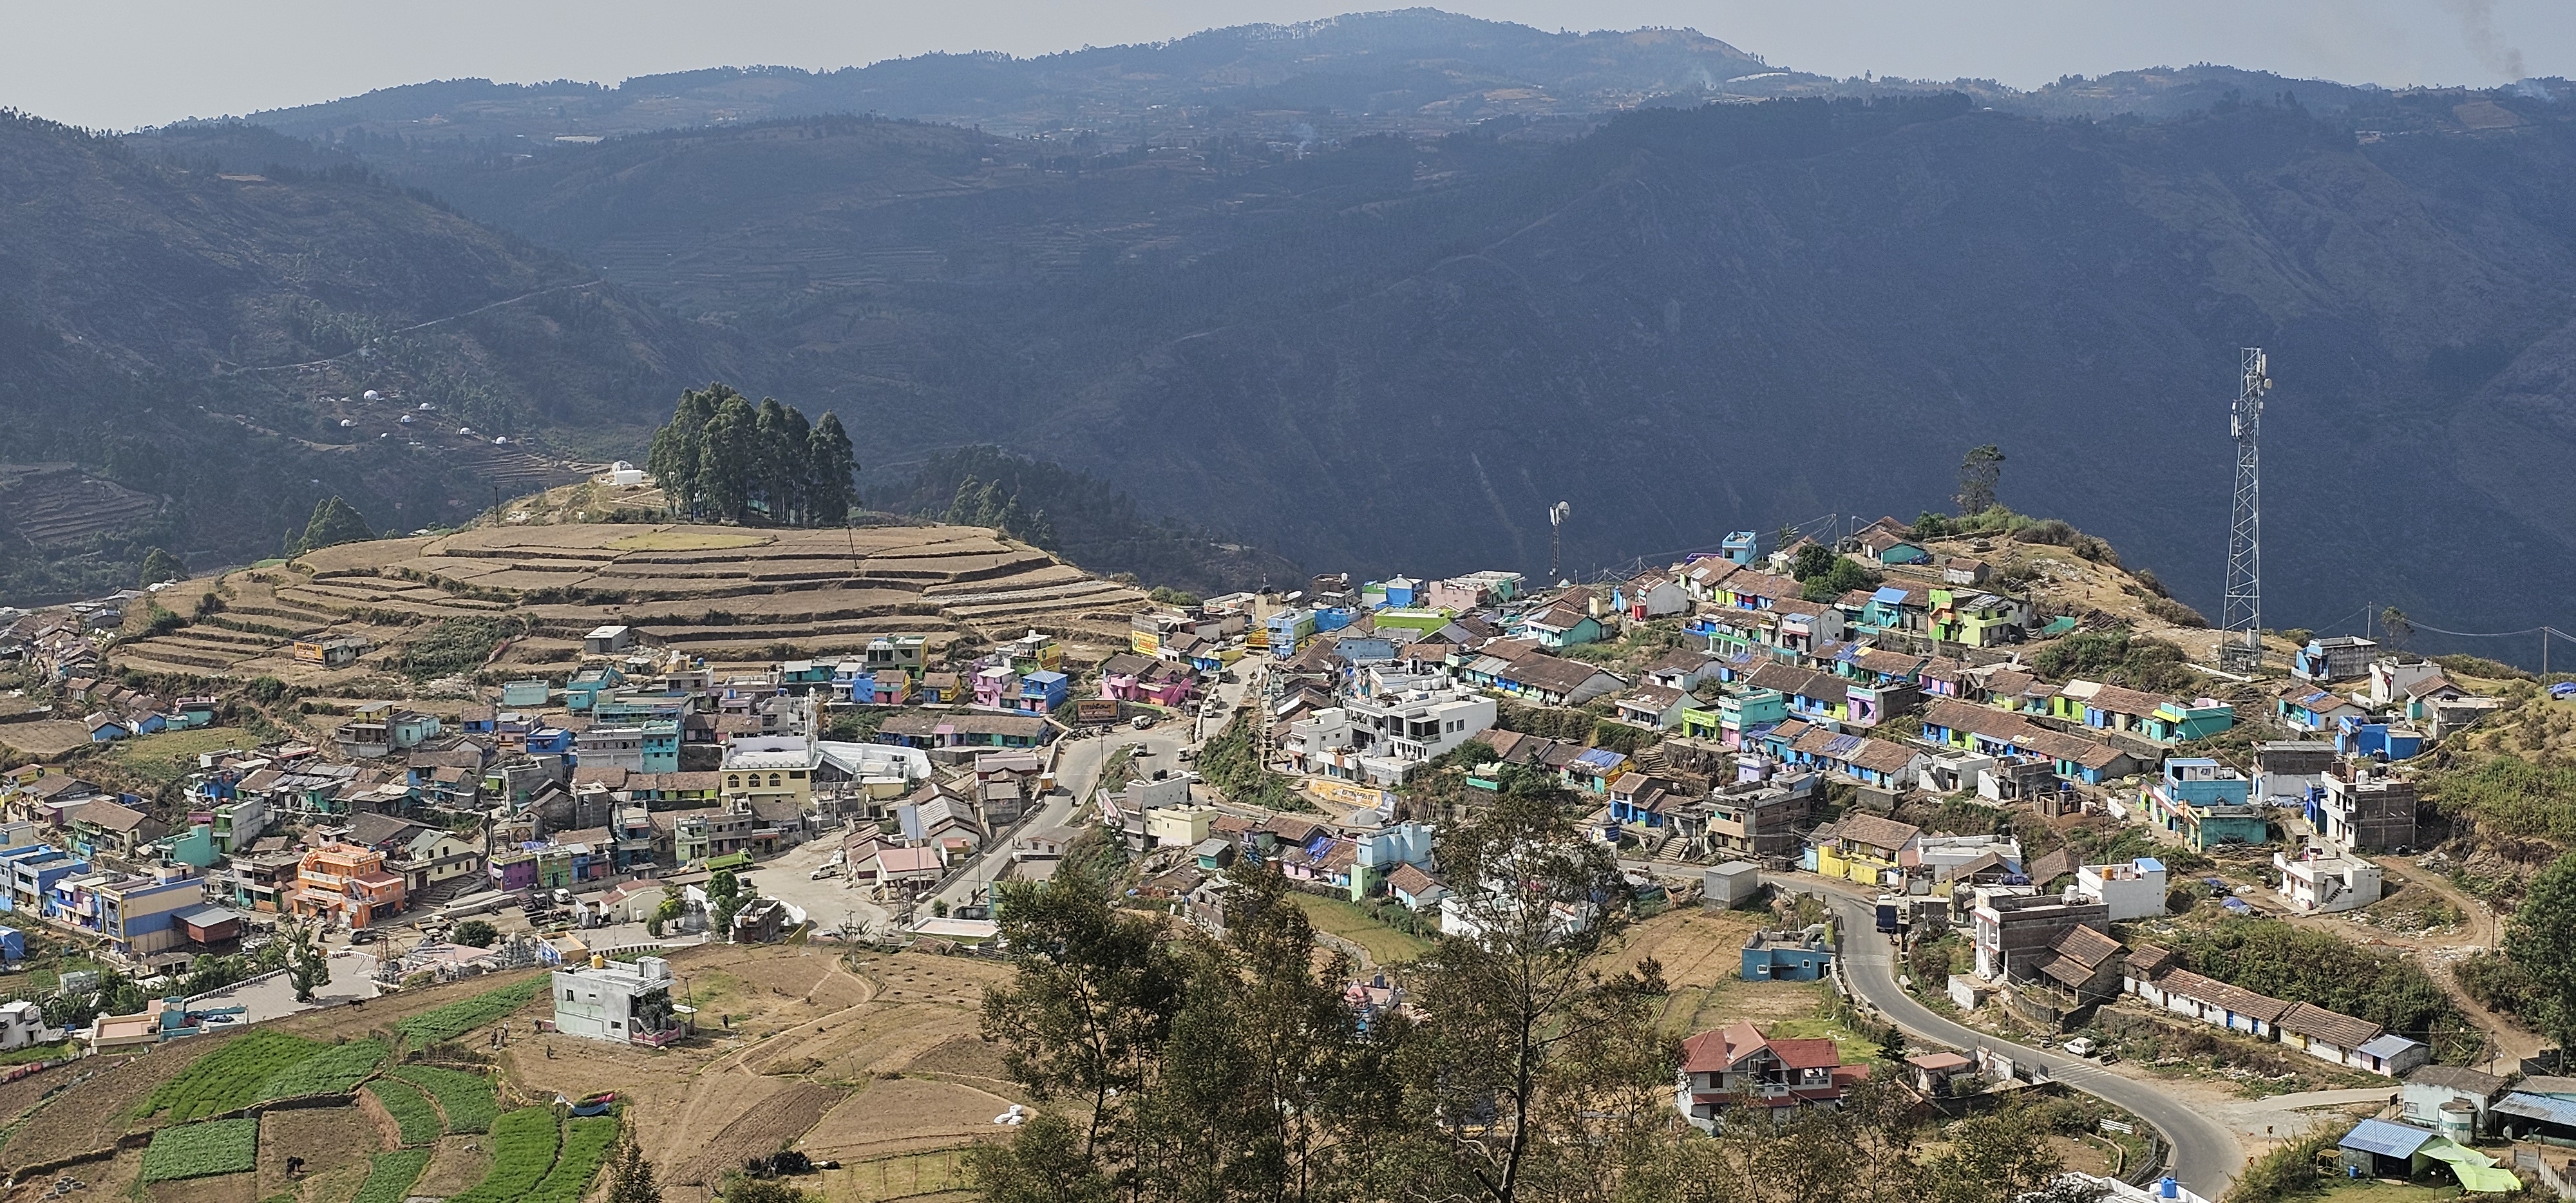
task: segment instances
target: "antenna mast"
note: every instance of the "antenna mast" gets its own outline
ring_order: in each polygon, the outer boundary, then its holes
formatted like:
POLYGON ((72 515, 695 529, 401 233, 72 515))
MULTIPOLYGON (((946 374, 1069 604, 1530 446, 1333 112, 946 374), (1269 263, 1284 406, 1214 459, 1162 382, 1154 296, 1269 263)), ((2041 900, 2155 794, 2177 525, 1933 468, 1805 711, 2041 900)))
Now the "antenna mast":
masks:
POLYGON ((2221 629, 2224 633, 2219 651, 2222 667, 2240 670, 2259 668, 2262 662, 2260 580, 2259 427, 2264 395, 2272 388, 2265 351, 2258 347, 2240 348, 2241 372, 2240 392, 2231 409, 2231 431, 2237 450, 2232 515, 2221 629))
POLYGON ((1560 578, 1560 542, 1561 524, 1570 513, 1570 503, 1561 499, 1549 509, 1549 520, 1551 524, 1551 534, 1550 565, 1547 576, 1551 585, 1560 578))

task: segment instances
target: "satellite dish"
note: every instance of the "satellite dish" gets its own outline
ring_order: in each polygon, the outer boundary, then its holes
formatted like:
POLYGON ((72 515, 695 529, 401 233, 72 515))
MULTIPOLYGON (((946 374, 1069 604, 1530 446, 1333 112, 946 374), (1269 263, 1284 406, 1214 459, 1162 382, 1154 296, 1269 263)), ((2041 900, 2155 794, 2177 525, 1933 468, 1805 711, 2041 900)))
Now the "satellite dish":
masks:
POLYGON ((1552 526, 1561 526, 1562 522, 1570 515, 1570 503, 1561 500, 1551 507, 1549 515, 1552 526))

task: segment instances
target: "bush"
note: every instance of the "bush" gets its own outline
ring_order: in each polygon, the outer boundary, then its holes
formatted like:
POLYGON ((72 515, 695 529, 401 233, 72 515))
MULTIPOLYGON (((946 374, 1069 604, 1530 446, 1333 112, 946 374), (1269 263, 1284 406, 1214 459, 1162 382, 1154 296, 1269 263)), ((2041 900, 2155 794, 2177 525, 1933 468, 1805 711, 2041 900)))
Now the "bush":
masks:
POLYGON ((520 1203, 549 1174, 555 1160, 561 1132, 551 1108, 525 1108, 504 1114, 494 1125, 491 1143, 493 1161, 483 1180, 470 1190, 453 1197, 449 1203, 520 1203))
POLYGON ((420 1090, 405 1082, 389 1079, 377 1079, 366 1083, 366 1089, 393 1118, 399 1130, 401 1143, 407 1146, 428 1145, 442 1134, 443 1126, 438 1112, 420 1090))
POLYGON ((504 620, 493 618, 447 618, 436 623, 404 650, 401 660, 402 671, 416 680, 456 675, 477 670, 512 630, 504 620))
POLYGON ((2344 1130, 2338 1125, 2325 1125, 2313 1132, 2278 1147, 2247 1164, 2224 1197, 2224 1203, 2273 1203, 2322 1190, 2323 1181, 2316 1168, 2319 1155, 2336 1144, 2344 1130))
POLYGON ((2276 920, 2233 916, 2207 928, 2186 930, 2175 937, 2174 948, 2190 968, 2216 979, 2283 1000, 2306 1003, 2381 1024, 2389 1030, 2431 1044, 2438 1052, 2450 1052, 2435 1034, 2460 1032, 2467 1023, 2448 996, 2421 966, 2404 956, 2368 951, 2321 929, 2296 927, 2276 920))
POLYGON ((489 1131, 500 1114, 492 1084, 484 1075, 435 1066, 401 1065, 389 1070, 390 1074, 428 1093, 444 1115, 445 1130, 450 1133, 480 1133, 489 1131))
POLYGON ((147 1183, 243 1172, 256 1168, 258 1125, 256 1116, 166 1127, 156 1132, 143 1154, 141 1181, 147 1183))
POLYGON ((2563 846, 2576 845, 2576 765, 2537 763, 2506 755, 2467 769, 2441 769, 2423 779, 2424 796, 2445 816, 2472 818, 2483 832, 2493 836, 2546 839, 2563 846))
POLYGON ((405 1037, 423 1045, 438 1043, 499 1019, 527 1003, 547 987, 547 978, 541 974, 516 984, 480 994, 412 1017, 401 1022, 396 1029, 405 1037))
POLYGON ((351 1203, 400 1203, 409 1197, 410 1189, 425 1169, 432 1152, 426 1149, 412 1149, 381 1154, 374 1156, 368 1175, 351 1203))
POLYGON ((385 1060, 388 1050, 382 1041, 364 1039, 329 1047, 278 1072, 262 1084, 257 1099, 285 1098, 349 1091, 385 1060))
POLYGON ((2464 993, 2482 1006, 2504 1013, 2527 1016, 2535 1014, 2540 1002, 2539 987, 2525 970, 2501 953, 2489 950, 2479 950, 2454 964, 2450 972, 2464 993))
POLYGON ((2205 616, 2189 605, 2166 597, 2149 595, 2142 600, 2142 606, 2146 613, 2155 618, 2181 627, 2192 628, 2207 628, 2209 624, 2205 616))
POLYGON ((477 948, 488 948, 498 940, 498 929, 491 923, 481 919, 468 919, 458 924, 450 936, 455 944, 477 948))

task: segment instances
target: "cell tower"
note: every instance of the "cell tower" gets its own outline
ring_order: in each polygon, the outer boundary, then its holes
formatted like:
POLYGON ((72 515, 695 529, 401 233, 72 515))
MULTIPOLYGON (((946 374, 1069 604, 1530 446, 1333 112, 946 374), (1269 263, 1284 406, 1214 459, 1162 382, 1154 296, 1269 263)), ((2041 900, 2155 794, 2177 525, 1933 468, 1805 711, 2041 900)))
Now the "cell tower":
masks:
POLYGON ((2233 505, 2221 628, 2225 632, 2220 649, 2221 666, 2242 671, 2258 668, 2262 663, 2260 581, 2259 427, 2264 395, 2272 388, 2265 351, 2258 347, 2241 348, 2241 385, 2231 412, 2231 429, 2237 449, 2233 505))
POLYGON ((1550 566, 1547 575, 1550 585, 1560 579, 1560 544, 1561 524, 1570 514, 1570 502, 1560 500, 1549 509, 1551 528, 1551 553, 1550 566))

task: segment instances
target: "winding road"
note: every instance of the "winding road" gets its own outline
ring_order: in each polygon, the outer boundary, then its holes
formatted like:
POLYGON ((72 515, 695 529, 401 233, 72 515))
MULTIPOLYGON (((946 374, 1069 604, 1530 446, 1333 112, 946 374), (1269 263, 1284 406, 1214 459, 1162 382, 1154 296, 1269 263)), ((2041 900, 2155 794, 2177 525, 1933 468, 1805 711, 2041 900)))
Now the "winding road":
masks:
MULTIPOLYGON (((2225 1127, 2191 1103, 2159 1091, 2150 1084, 2123 1077, 2086 1060, 2023 1046, 1962 1026, 1924 1007, 1897 984, 1893 948, 1876 932, 1871 902, 1834 891, 1835 904, 1847 934, 1840 961, 1851 989, 1908 1034, 1962 1049, 1989 1048, 2003 1051, 2017 1066, 2043 1066, 2052 1079, 2122 1107, 2156 1125, 2171 1146, 2170 1172, 2186 1189, 2212 1200, 2222 1196, 2245 1160, 2243 1149, 2225 1127)), ((1826 883, 1801 876, 1796 884, 1801 887, 1826 883)))

